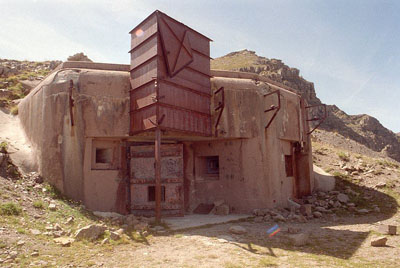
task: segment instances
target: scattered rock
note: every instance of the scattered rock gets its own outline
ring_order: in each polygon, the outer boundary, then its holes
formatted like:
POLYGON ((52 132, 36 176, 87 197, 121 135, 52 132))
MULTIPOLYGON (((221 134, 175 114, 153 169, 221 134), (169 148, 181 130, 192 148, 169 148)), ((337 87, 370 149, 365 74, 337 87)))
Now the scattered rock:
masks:
POLYGON ((39 252, 37 251, 35 251, 30 254, 32 255, 30 256, 35 257, 39 256, 39 252))
POLYGON ((342 203, 347 203, 349 200, 349 198, 346 194, 340 193, 337 195, 338 202, 339 201, 342 203))
POLYGON ((60 238, 55 238, 54 241, 55 243, 60 244, 64 247, 67 247, 71 245, 75 240, 74 238, 66 237, 58 237, 60 238))
POLYGON ((103 245, 107 243, 109 243, 109 238, 106 238, 102 240, 101 245, 103 245))
POLYGON ((312 214, 312 205, 310 204, 306 204, 302 206, 304 207, 304 214, 302 215, 311 216, 312 214))
POLYGON ((397 226, 391 225, 382 225, 378 227, 378 231, 385 234, 392 235, 396 235, 397 233, 397 226))
POLYGON ((386 246, 387 238, 382 236, 380 237, 376 237, 371 239, 371 246, 376 247, 381 247, 386 246))
POLYGON ((367 209, 361 209, 357 210, 357 213, 362 214, 368 214, 369 212, 369 210, 367 209))
POLYGON ((79 239, 96 240, 99 236, 103 235, 106 229, 107 229, 105 226, 93 224, 84 227, 78 230, 75 235, 75 238, 79 240, 79 239))
POLYGON ((238 234, 239 235, 247 233, 247 231, 244 227, 236 225, 232 226, 229 228, 229 232, 230 232, 234 234, 238 234))
POLYGON ((144 222, 140 222, 140 223, 134 226, 136 230, 143 231, 148 229, 149 225, 148 223, 144 222))
POLYGON ((276 221, 286 221, 286 218, 280 214, 278 212, 277 215, 273 216, 273 220, 276 221))
POLYGON ((289 239, 291 243, 295 246, 303 246, 307 244, 309 239, 309 234, 307 233, 299 233, 297 234, 293 234, 289 236, 289 239))
POLYGON ((223 200, 218 200, 214 202, 214 206, 217 207, 222 205, 226 202, 223 200))
POLYGON ((115 240, 120 240, 121 238, 120 234, 119 234, 116 232, 110 232, 110 239, 115 240))
POLYGON ((314 213, 313 211, 313 216, 317 218, 321 218, 323 216, 321 212, 317 211, 315 211, 314 213))
POLYGON ((11 251, 8 256, 9 258, 14 259, 18 256, 18 252, 16 251, 11 251))
POLYGON ((42 232, 36 229, 30 229, 31 234, 36 235, 40 235, 41 233, 42 232))
POLYGON ((261 216, 257 216, 259 217, 255 217, 254 220, 255 223, 260 223, 264 221, 264 218, 261 216))
POLYGON ((68 224, 68 225, 73 223, 74 221, 74 217, 70 216, 72 217, 70 217, 66 220, 66 224, 68 224))
POLYGON ((234 238, 228 235, 222 235, 217 237, 219 242, 224 243, 234 242, 235 240, 234 238))
POLYGON ((23 246, 25 243, 25 241, 21 240, 17 242, 17 246, 23 246))
POLYGON ((106 212, 94 211, 93 214, 98 217, 103 218, 123 218, 124 216, 118 213, 114 212, 106 212))
POLYGON ((49 210, 54 211, 58 208, 57 207, 55 203, 50 203, 48 207, 49 210))
POLYGON ((229 206, 226 204, 222 204, 218 206, 215 206, 212 211, 214 213, 212 214, 219 215, 229 215, 229 206))
POLYGON ((290 234, 296 234, 300 233, 301 229, 300 228, 292 227, 289 226, 287 232, 290 234))

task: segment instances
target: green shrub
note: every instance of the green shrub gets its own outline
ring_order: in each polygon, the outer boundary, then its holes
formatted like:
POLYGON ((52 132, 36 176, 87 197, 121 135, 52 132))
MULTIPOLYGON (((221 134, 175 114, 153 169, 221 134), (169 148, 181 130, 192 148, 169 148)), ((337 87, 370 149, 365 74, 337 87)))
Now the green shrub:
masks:
POLYGON ((349 155, 343 152, 338 152, 337 154, 339 158, 343 161, 348 162, 350 159, 349 155))
POLYGON ((22 212, 22 210, 20 206, 19 205, 12 202, 6 202, 8 203, 1 204, 0 207, 0 215, 17 216, 21 214, 22 212))
POLYGON ((1 153, 5 153, 7 152, 8 144, 8 143, 4 141, 0 143, 0 151, 1 153))
POLYGON ((33 207, 34 207, 38 209, 43 209, 45 206, 43 201, 41 200, 35 200, 33 203, 33 207))
POLYGON ((10 110, 10 113, 13 115, 18 115, 18 106, 17 105, 13 106, 10 110))

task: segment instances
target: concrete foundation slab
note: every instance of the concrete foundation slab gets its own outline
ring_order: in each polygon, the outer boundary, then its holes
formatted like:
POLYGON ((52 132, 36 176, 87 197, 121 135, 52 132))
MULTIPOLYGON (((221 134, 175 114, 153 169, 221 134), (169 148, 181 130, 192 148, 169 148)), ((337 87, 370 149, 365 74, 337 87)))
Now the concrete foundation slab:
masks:
POLYGON ((220 224, 249 218, 252 215, 239 214, 223 215, 225 216, 215 215, 209 215, 193 214, 191 215, 186 215, 183 217, 174 217, 164 218, 163 221, 167 224, 170 229, 174 231, 204 226, 207 225, 220 224))

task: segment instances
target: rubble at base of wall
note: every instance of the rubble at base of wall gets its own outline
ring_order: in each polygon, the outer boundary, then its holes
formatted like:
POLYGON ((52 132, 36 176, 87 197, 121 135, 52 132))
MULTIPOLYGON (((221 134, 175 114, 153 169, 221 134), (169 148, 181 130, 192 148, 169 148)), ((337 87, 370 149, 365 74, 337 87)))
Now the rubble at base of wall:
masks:
POLYGON ((359 207, 350 200, 355 197, 367 200, 371 197, 353 191, 350 187, 346 187, 343 193, 335 190, 326 192, 322 191, 314 192, 312 195, 303 197, 301 200, 297 200, 298 206, 291 206, 291 208, 272 208, 254 209, 253 212, 255 222, 267 222, 272 221, 281 222, 291 221, 304 223, 312 219, 319 218, 327 218, 333 220, 337 219, 336 214, 344 212, 360 215, 365 215, 374 212, 380 212, 380 208, 376 205, 374 205, 370 208, 359 207))

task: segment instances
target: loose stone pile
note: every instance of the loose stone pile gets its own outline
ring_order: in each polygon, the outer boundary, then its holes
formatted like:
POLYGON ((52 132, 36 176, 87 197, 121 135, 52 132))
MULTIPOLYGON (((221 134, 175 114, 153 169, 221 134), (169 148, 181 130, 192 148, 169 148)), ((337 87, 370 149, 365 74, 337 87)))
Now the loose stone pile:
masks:
POLYGON ((358 206, 350 200, 357 198, 357 199, 361 198, 367 200, 371 199, 371 196, 361 194, 352 190, 351 187, 346 186, 344 192, 336 191, 325 192, 321 191, 315 192, 311 195, 305 197, 301 200, 297 200, 297 202, 292 201, 288 201, 289 205, 294 202, 296 206, 295 208, 292 204, 291 208, 261 209, 255 209, 253 212, 255 222, 274 221, 278 222, 280 221, 306 222, 309 220, 316 218, 322 218, 326 216, 335 217, 339 211, 346 211, 352 213, 361 215, 363 214, 367 214, 373 211, 376 212, 380 212, 380 208, 376 205, 372 205, 373 209, 362 208, 358 206))

